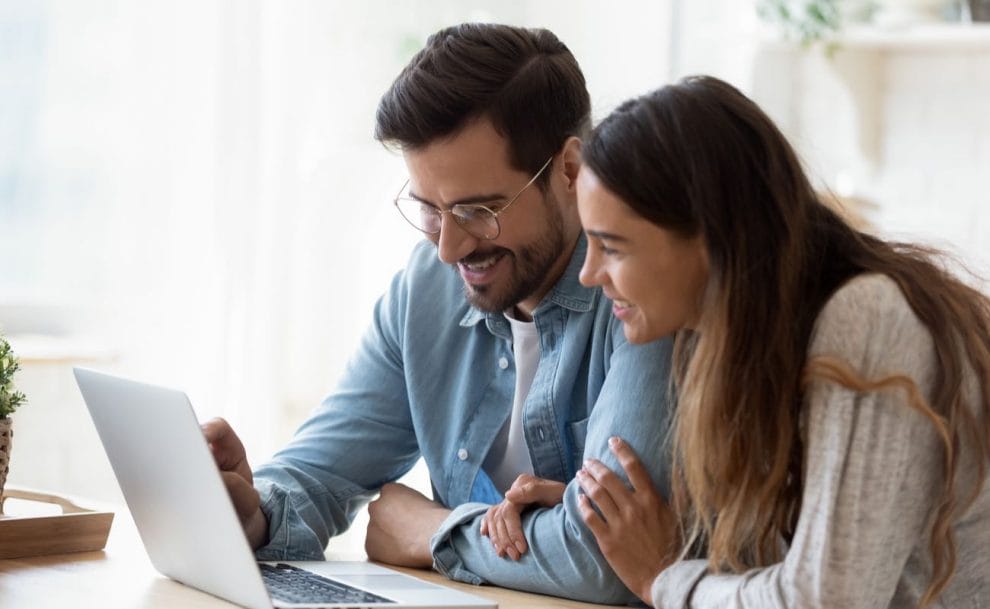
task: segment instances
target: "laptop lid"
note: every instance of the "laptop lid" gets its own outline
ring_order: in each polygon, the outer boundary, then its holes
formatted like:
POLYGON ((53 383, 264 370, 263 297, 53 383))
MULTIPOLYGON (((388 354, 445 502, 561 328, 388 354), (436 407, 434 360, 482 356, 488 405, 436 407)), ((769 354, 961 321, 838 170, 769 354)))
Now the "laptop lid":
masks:
MULTIPOLYGON (((251 609, 270 609, 273 604, 258 567, 187 396, 182 391, 141 383, 78 367, 72 370, 153 566, 163 574, 185 584, 251 609)), ((369 563, 308 563, 291 563, 398 601, 387 607, 496 607, 495 602, 427 582, 369 563), (386 590, 375 589, 376 582, 388 583, 386 590)))

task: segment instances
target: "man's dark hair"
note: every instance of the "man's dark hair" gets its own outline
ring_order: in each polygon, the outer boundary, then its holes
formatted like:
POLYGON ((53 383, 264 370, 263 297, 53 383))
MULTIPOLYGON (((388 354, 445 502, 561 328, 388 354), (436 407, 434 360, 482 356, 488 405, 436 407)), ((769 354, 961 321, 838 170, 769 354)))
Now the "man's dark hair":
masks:
POLYGON ((408 150, 423 148, 435 140, 452 135, 475 119, 487 118, 510 145, 510 163, 518 170, 535 173, 569 136, 582 137, 590 128, 590 101, 583 75, 572 53, 552 32, 544 29, 529 29, 493 24, 467 23, 443 29, 430 36, 424 48, 417 53, 382 97, 377 111, 375 137, 384 144, 408 150))

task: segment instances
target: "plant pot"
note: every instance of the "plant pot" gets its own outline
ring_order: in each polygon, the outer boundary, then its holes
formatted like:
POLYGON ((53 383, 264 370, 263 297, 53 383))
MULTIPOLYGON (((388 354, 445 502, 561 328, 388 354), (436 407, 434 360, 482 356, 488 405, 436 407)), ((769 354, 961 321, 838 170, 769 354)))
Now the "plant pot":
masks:
POLYGON ((9 465, 13 432, 12 431, 12 420, 10 417, 0 418, 0 514, 2 514, 3 504, 2 499, 3 495, 3 491, 9 470, 9 465))
POLYGON ((970 15, 973 22, 990 22, 990 0, 969 0, 970 15))

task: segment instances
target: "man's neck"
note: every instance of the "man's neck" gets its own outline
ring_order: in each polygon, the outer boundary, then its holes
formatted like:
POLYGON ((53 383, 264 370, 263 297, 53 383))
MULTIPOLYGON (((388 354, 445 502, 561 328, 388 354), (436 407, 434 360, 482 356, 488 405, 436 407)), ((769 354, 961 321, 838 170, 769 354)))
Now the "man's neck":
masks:
POLYGON ((527 322, 531 322, 532 318, 531 311, 527 312, 523 311, 518 304, 504 312, 506 316, 518 321, 527 322))
POLYGON ((510 313, 514 318, 523 321, 532 321, 532 314, 552 287, 559 281, 569 264, 573 255, 581 234, 579 232, 564 252, 557 260, 538 290, 529 297, 518 303, 513 308, 510 313))

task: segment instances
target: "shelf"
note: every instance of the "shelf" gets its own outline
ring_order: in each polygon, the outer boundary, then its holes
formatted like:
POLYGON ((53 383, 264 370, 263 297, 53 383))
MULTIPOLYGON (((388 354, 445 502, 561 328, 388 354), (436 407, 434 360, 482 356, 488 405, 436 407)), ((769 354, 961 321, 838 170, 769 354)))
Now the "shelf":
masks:
POLYGON ((854 49, 898 50, 961 50, 978 49, 990 51, 990 23, 964 24, 960 23, 921 24, 902 28, 885 28, 865 26, 858 26, 850 28, 835 40, 839 48, 854 49))
POLYGON ((72 337, 23 334, 12 334, 7 337, 22 366, 41 364, 52 364, 103 363, 113 361, 117 355, 114 350, 92 339, 83 337, 72 337))
MULTIPOLYGON (((848 27, 827 49, 820 44, 810 49, 775 38, 761 42, 755 64, 763 73, 758 85, 764 98, 773 101, 785 122, 797 119, 794 103, 804 93, 797 89, 814 86, 817 95, 835 98, 835 103, 850 105, 853 119, 841 129, 851 130, 855 143, 849 163, 870 174, 883 165, 884 115, 887 96, 887 71, 892 68, 903 70, 921 56, 934 71, 937 62, 947 62, 940 67, 950 67, 950 75, 971 74, 975 82, 982 82, 990 56, 990 23, 922 23, 897 28, 861 25, 848 27)), ((918 90, 940 84, 919 82, 918 90)))
MULTIPOLYGON (((865 25, 850 26, 841 34, 828 40, 829 44, 837 50, 869 52, 891 52, 920 50, 967 51, 990 52, 990 22, 973 24, 957 23, 940 23, 922 24, 900 27, 885 27, 865 25)), ((795 42, 783 39, 772 33, 764 32, 761 43, 763 47, 783 51, 802 51, 802 47, 795 42)), ((811 49, 820 49, 822 44, 817 44, 811 49)))

